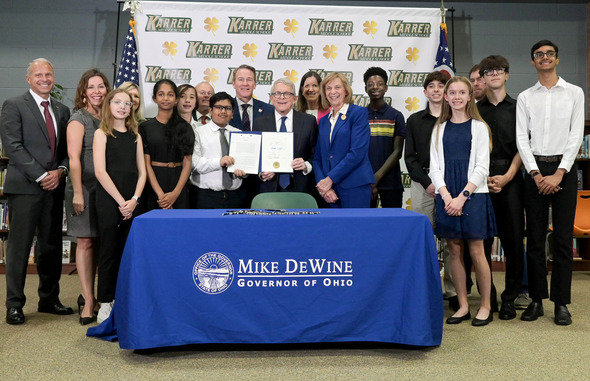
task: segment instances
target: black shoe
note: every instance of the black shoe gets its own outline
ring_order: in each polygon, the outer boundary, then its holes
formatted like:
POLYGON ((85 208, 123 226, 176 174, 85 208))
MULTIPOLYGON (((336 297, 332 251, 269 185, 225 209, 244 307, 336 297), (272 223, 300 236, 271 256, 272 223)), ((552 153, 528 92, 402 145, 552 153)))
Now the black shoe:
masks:
POLYGON ((79 311, 79 315, 81 315, 82 310, 85 305, 85 301, 84 297, 80 294, 77 300, 78 309, 79 311))
POLYGON ((542 307, 542 302, 536 302, 532 301, 522 314, 521 316, 521 320, 526 321, 534 321, 538 319, 538 317, 540 317, 544 315, 543 306, 542 307))
POLYGON ((511 320, 515 318, 516 318, 516 311, 513 302, 503 302, 499 311, 499 319, 504 320, 511 320))
POLYGON ((462 322, 462 321, 469 320, 471 317, 470 312, 466 312, 468 313, 462 316, 456 317, 451 316, 447 318, 446 323, 449 324, 458 324, 462 322))
POLYGON ((555 319, 554 317, 555 324, 560 325, 564 325, 564 326, 572 324, 571 314, 569 312, 566 306, 564 305, 555 304, 555 319))
POLYGON ((449 306, 454 312, 457 312, 459 310, 460 306, 457 296, 452 296, 448 298, 449 306))
POLYGON ((97 320, 96 316, 93 315, 92 317, 84 317, 80 316, 79 321, 81 325, 87 325, 97 320))
POLYGON ((52 304, 42 304, 40 301, 38 307, 38 312, 47 313, 58 315, 68 315, 73 314, 73 309, 70 307, 65 306, 58 301, 52 304))
POLYGON ((21 307, 12 307, 7 309, 6 320, 7 323, 12 325, 23 324, 25 321, 25 316, 21 307))
POLYGON ((488 317, 486 319, 482 319, 474 318, 472 321, 472 326, 478 327, 488 325, 492 320, 493 322, 493 314, 490 310, 488 317))

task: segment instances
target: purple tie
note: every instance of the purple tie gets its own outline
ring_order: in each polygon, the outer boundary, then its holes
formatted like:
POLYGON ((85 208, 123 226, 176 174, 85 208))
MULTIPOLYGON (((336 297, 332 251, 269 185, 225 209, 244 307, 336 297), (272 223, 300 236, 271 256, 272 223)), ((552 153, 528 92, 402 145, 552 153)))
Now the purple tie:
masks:
POLYGON ((42 101, 41 104, 44 109, 44 114, 46 126, 50 142, 51 149, 52 153, 52 162, 55 156, 56 137, 56 133, 54 125, 53 120, 50 113, 48 108, 50 103, 47 101, 42 101))
POLYGON ((243 110, 242 115, 242 121, 243 131, 249 131, 251 130, 250 123, 250 119, 247 110, 249 106, 249 104, 242 104, 241 106, 243 110))

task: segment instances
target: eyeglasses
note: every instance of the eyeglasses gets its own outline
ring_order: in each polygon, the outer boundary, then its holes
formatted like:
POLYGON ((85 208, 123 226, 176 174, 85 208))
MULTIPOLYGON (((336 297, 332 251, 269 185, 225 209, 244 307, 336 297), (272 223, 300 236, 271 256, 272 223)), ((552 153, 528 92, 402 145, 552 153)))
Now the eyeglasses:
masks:
POLYGON ((209 91, 210 92, 204 91, 200 91, 199 90, 198 95, 205 96, 213 96, 214 94, 213 92, 209 91))
POLYGON ((484 70, 484 76, 490 76, 494 75, 494 71, 497 75, 505 74, 506 70, 505 68, 496 68, 494 69, 490 69, 484 70))
POLYGON ((271 92, 270 95, 277 98, 286 98, 290 97, 295 96, 295 94, 291 92, 271 92))
POLYGON ((133 102, 126 102, 118 100, 111 100, 110 103, 115 105, 119 107, 124 106, 122 107, 130 108, 133 106, 133 102))
POLYGON ((557 56, 557 54, 555 51, 551 50, 546 52, 539 51, 534 53, 533 56, 535 59, 539 59, 544 57, 545 55, 549 58, 552 58, 557 56))
POLYGON ((230 112, 234 109, 233 108, 232 106, 223 106, 215 105, 211 107, 213 108, 219 111, 219 112, 223 111, 230 112))

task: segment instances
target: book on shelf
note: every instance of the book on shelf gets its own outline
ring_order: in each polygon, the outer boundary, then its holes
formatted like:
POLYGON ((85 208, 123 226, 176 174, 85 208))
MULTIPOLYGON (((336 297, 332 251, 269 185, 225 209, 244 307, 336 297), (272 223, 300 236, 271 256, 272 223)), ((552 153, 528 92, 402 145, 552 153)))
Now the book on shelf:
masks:
POLYGON ((582 169, 578 169, 577 172, 577 183, 578 181, 577 188, 579 190, 583 190, 583 171, 582 169))
POLYGON ((71 263, 72 255, 72 242, 68 240, 63 240, 62 243, 62 263, 71 263))
POLYGON ((581 159, 586 159, 590 158, 590 151, 589 153, 590 147, 590 135, 585 135, 583 139, 583 141, 580 147, 578 154, 576 158, 581 159))
POLYGON ((6 263, 5 262, 5 253, 6 249, 5 240, 4 238, 0 238, 0 264, 6 263))

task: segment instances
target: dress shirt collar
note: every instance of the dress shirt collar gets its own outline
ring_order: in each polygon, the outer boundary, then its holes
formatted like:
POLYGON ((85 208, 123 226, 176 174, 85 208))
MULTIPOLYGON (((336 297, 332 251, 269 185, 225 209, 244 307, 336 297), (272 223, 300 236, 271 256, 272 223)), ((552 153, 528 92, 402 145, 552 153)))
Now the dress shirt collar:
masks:
MULTIPOLYGON (((562 77, 558 77, 558 81, 557 82, 552 88, 559 87, 566 88, 567 83, 562 77)), ((549 89, 548 89, 539 82, 541 81, 537 81, 537 82, 533 87, 533 89, 535 92, 543 89, 546 91, 551 90, 549 89)))
POLYGON ((41 102, 46 101, 48 101, 50 106, 52 105, 51 98, 52 97, 49 97, 46 99, 43 98, 34 92, 30 89, 29 88, 29 93, 31 94, 35 101, 38 106, 41 107, 41 102))
POLYGON ((252 98, 247 102, 245 102, 241 101, 238 97, 234 98, 236 99, 238 106, 239 109, 241 109, 243 104, 249 104, 253 109, 253 98, 252 98))
MULTIPOLYGON (((338 112, 338 114, 346 115, 349 107, 349 104, 347 103, 346 102, 338 112)), ((332 109, 330 114, 332 119, 336 117, 338 116, 336 115, 334 115, 334 110, 332 109)))
MULTIPOLYGON (((211 131, 215 132, 219 130, 220 126, 218 126, 212 119, 207 125, 211 130, 211 131)), ((226 132, 229 125, 229 124, 224 127, 225 129, 226 127, 226 132)))

